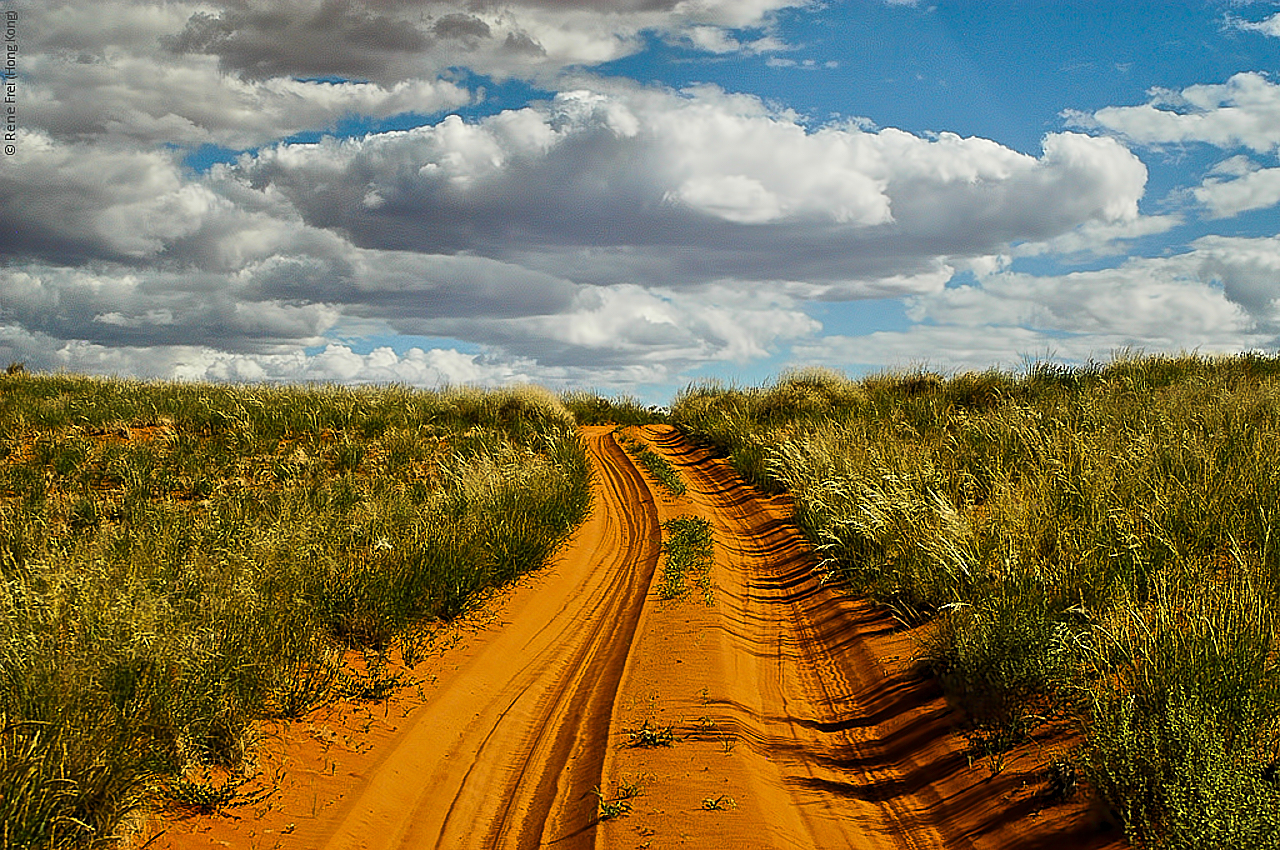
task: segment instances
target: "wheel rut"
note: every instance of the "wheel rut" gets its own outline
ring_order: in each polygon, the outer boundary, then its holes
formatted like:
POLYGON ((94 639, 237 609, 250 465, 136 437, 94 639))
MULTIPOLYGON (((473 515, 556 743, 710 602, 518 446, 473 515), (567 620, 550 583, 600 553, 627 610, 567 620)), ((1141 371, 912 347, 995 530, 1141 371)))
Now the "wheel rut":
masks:
POLYGON ((597 798, 590 792, 599 784, 612 705, 658 558, 660 535, 652 498, 642 479, 607 432, 588 436, 599 484, 592 514, 556 560, 546 592, 524 601, 485 649, 419 715, 388 758, 378 767, 324 846, 328 850, 392 850, 396 848, 531 848, 552 845, 570 850, 594 847, 597 798))

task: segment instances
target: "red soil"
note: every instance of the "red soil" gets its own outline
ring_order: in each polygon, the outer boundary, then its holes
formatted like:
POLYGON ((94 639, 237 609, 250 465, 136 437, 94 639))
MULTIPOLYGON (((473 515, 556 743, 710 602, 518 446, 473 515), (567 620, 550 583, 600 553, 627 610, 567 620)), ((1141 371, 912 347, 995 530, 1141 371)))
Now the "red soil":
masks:
POLYGON ((266 802, 205 817, 169 817, 151 828, 152 848, 342 848, 919 848, 1123 847, 1118 835, 1102 831, 1084 802, 1050 805, 1040 770, 1061 739, 1043 740, 1008 754, 1006 768, 996 776, 987 760, 970 758, 956 727, 961 719, 913 662, 916 642, 882 611, 820 585, 811 556, 782 499, 765 499, 743 485, 726 465, 689 445, 669 429, 654 427, 640 434, 682 471, 690 492, 672 498, 637 470, 604 427, 585 429, 597 476, 594 511, 548 569, 510 589, 481 616, 452 632, 452 646, 415 668, 421 686, 375 707, 340 704, 273 731, 263 744, 262 770, 279 788, 266 802), (662 602, 652 587, 659 562, 662 520, 679 515, 700 515, 712 522, 716 545, 714 601, 707 606, 696 592, 679 601, 662 602), (601 821, 597 789, 611 801, 626 787, 640 790, 628 815, 601 821), (644 725, 676 736, 670 747, 626 746, 644 725))

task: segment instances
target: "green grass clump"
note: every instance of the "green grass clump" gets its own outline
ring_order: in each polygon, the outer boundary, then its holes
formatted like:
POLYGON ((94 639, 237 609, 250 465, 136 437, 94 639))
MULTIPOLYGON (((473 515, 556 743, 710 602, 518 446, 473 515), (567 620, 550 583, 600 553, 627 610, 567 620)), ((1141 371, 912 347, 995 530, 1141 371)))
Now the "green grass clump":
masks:
POLYGON ((667 536, 663 546, 665 557, 662 576, 658 586, 660 598, 670 600, 683 597, 695 586, 699 588, 708 604, 712 601, 712 585, 710 575, 714 560, 714 550, 710 523, 702 517, 683 516, 662 523, 667 536))
POLYGON ((662 486, 670 495, 679 496, 686 494, 687 489, 681 476, 666 458, 654 452, 646 445, 623 433, 618 441, 662 486))
POLYGON ((1035 724, 1054 716, 1072 718, 1085 736, 1072 768, 1104 798, 1135 843, 1148 847, 1277 846, 1280 798, 1275 781, 1280 753, 1280 549, 1280 358, 1253 354, 1226 358, 1121 356, 1103 365, 1031 364, 1023 374, 991 372, 944 376, 918 370, 873 376, 856 382, 828 372, 795 372, 757 390, 706 384, 686 389, 673 404, 672 420, 685 433, 719 448, 745 477, 767 491, 792 493, 797 521, 820 555, 826 579, 877 598, 907 624, 930 623, 927 656, 952 698, 965 708, 993 762, 1035 724))
POLYGON ((530 387, 499 391, 215 386, 31 375, 20 371, 0 376, 0 819, 8 847, 77 847, 107 844, 132 811, 168 799, 177 806, 218 805, 239 791, 258 718, 299 716, 339 692, 376 699, 396 684, 376 662, 362 678, 342 669, 343 650, 358 647, 377 660, 398 646, 407 661, 415 658, 424 628, 465 612, 490 589, 541 565, 587 511, 590 468, 571 415, 553 395, 530 387), (212 784, 198 780, 210 770, 222 779, 212 784))

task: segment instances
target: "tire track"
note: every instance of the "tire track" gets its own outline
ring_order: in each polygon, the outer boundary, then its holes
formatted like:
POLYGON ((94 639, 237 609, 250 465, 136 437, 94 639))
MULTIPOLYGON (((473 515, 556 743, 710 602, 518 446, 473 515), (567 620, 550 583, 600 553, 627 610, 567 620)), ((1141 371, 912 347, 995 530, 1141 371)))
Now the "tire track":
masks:
MULTIPOLYGON (((938 848, 1119 850, 1120 843, 1088 823, 1083 806, 1043 813, 1027 787, 1035 773, 994 777, 967 757, 939 688, 903 661, 914 649, 884 613, 821 584, 814 572, 815 559, 783 500, 763 499, 726 465, 665 427, 644 428, 643 437, 681 471, 689 490, 685 497, 659 496, 614 440, 611 427, 583 429, 596 477, 592 512, 547 569, 523 579, 501 606, 502 618, 436 661, 440 684, 345 775, 325 755, 323 799, 300 780, 267 818, 222 832, 237 839, 221 844, 295 850, 406 850, 410 848, 611 850, 674 847, 750 850, 934 850, 938 848), (711 521, 715 542, 713 601, 661 601, 654 590, 663 520, 690 513, 711 521), (601 822, 594 788, 614 798, 643 785, 629 816, 601 822), (638 748, 627 733, 647 725, 674 732, 671 747, 638 748)), ((218 844, 197 828, 159 847, 186 850, 218 844)), ((304 727, 336 739, 332 730, 304 727)))
POLYGON ((877 693, 887 675, 878 661, 860 649, 855 605, 820 584, 813 570, 815 559, 801 533, 776 511, 770 510, 726 465, 712 461, 673 432, 655 435, 655 445, 685 472, 695 500, 713 520, 729 574, 726 615, 732 651, 754 658, 754 694, 736 694, 734 702, 755 707, 754 716, 741 717, 759 758, 754 784, 776 793, 780 783, 797 818, 798 832, 778 842, 778 846, 918 849, 969 846, 957 836, 942 836, 924 814, 935 810, 939 800, 928 783, 911 794, 881 794, 873 789, 900 788, 911 765, 886 747, 884 731, 860 720, 869 714, 859 695, 877 693))
MULTIPOLYGON (((1031 768, 996 777, 984 766, 973 764, 953 726, 960 719, 948 706, 937 683, 908 662, 916 647, 883 611, 821 583, 815 571, 816 557, 792 519, 787 499, 766 499, 745 484, 725 462, 694 446, 671 428, 650 426, 645 437, 684 474, 694 508, 714 524, 721 609, 709 626, 721 631, 720 660, 701 669, 718 673, 718 702, 750 748, 741 755, 734 782, 753 797, 743 808, 745 847, 898 850, 1041 848, 1120 848, 1123 842, 1094 823, 1083 802, 1047 811, 1027 785, 1042 781, 1031 768)), ((690 846, 715 847, 719 823, 700 833, 689 831, 690 846)))
POLYGON ((607 430, 588 434, 588 445, 598 479, 593 512, 555 561, 550 578, 509 615, 510 619, 413 720, 386 759, 365 779, 360 793, 333 827, 327 850, 418 848, 589 848, 594 845, 597 816, 593 788, 599 784, 614 700, 658 558, 660 536, 652 494, 607 430))

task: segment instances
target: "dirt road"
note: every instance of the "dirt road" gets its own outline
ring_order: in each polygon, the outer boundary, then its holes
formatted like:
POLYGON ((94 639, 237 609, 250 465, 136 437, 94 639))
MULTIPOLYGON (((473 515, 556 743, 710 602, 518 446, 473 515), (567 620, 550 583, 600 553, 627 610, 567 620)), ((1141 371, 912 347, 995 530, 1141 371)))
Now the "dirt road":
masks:
POLYGON ((1002 770, 971 756, 937 687, 913 665, 914 640, 866 603, 840 597, 815 579, 811 557, 780 501, 763 499, 742 485, 725 464, 694 448, 669 429, 652 427, 639 434, 679 469, 690 492, 676 499, 640 473, 606 428, 586 429, 598 481, 594 511, 547 570, 511 591, 496 618, 432 661, 419 696, 382 713, 341 711, 282 730, 276 743, 280 790, 269 802, 216 817, 171 821, 153 847, 237 847, 390 850, 394 848, 913 848, 1110 846, 1082 804, 1049 806, 1029 752, 1011 754, 1002 770), (663 519, 699 515, 712 523, 717 551, 711 604, 696 595, 664 603, 654 591, 663 519), (602 820, 600 800, 624 800, 631 812, 602 820), (663 746, 641 747, 642 729, 663 746))

